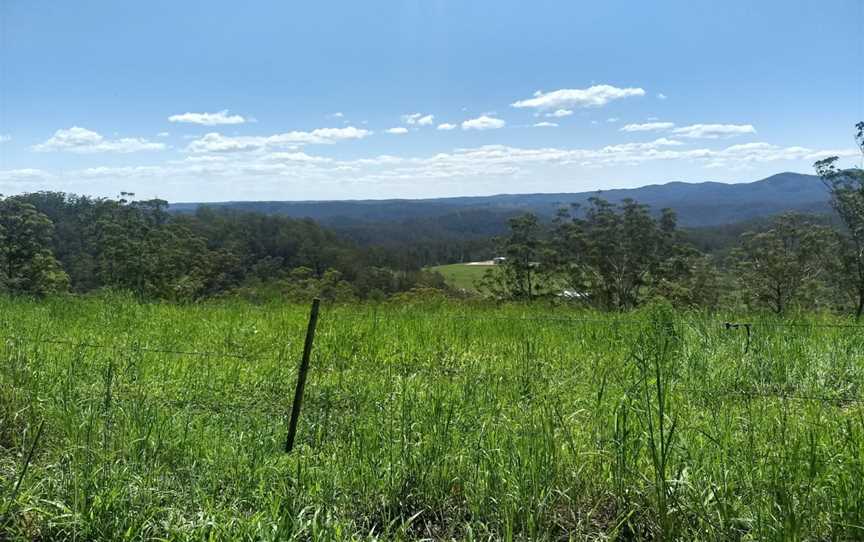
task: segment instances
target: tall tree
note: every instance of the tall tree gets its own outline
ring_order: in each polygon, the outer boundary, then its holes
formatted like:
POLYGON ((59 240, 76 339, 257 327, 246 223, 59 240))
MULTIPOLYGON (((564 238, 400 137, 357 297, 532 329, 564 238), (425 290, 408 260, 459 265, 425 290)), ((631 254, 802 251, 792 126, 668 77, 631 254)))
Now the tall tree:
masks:
POLYGON ((508 220, 510 230, 508 235, 499 240, 499 252, 504 259, 503 262, 488 271, 480 282, 480 287, 496 297, 530 301, 542 294, 546 288, 544 282, 541 278, 544 270, 541 266, 541 261, 544 257, 545 246, 541 238, 540 226, 536 216, 529 213, 508 220))
POLYGON ((661 264, 673 256, 678 242, 675 215, 671 210, 664 210, 659 220, 652 217, 648 207, 633 200, 627 199, 616 205, 599 198, 592 198, 583 218, 562 210, 556 220, 553 235, 555 266, 568 288, 587 295, 596 306, 607 309, 624 310, 638 306, 641 302, 648 286, 661 275, 664 269, 661 264))
MULTIPOLYGON (((829 191, 833 208, 847 229, 841 236, 840 251, 840 287, 854 299, 856 318, 860 318, 864 312, 864 169, 841 169, 837 167, 838 157, 834 156, 814 163, 816 171, 829 191)), ((856 126, 855 141, 864 155, 864 122, 858 122, 856 126)))
POLYGON ((793 213, 786 213, 776 217, 767 231, 759 232, 748 232, 742 235, 740 247, 734 250, 731 255, 741 288, 749 297, 750 302, 767 307, 777 314, 782 314, 793 304, 805 304, 809 294, 814 293, 817 279, 826 271, 824 256, 832 251, 831 242, 834 237, 830 228, 816 224, 807 216, 793 213))
POLYGON ((49 218, 36 210, 34 206, 12 198, 0 199, 0 289, 15 293, 43 295, 66 290, 69 282, 68 277, 59 264, 51 251, 52 224, 49 218))

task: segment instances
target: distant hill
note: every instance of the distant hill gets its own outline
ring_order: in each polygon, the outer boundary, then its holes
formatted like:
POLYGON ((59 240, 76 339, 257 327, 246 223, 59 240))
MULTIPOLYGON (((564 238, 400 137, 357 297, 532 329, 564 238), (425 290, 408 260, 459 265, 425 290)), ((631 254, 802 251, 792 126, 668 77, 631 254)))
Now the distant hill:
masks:
MULTIPOLYGON (((437 219, 451 220, 455 217, 470 216, 472 225, 482 216, 492 230, 507 217, 519 212, 530 211, 549 218, 560 208, 574 203, 585 204, 590 197, 598 196, 612 202, 630 198, 649 205, 655 210, 668 207, 676 210, 682 227, 714 226, 740 222, 771 215, 788 210, 822 213, 829 211, 827 191, 817 176, 785 172, 755 182, 730 184, 715 182, 674 182, 631 189, 619 189, 576 193, 522 194, 407 200, 402 199, 380 200, 226 202, 205 204, 212 207, 310 218, 337 229, 364 230, 375 224, 401 222, 427 224, 437 219)), ((173 212, 193 212, 201 203, 177 203, 170 206, 173 212)))

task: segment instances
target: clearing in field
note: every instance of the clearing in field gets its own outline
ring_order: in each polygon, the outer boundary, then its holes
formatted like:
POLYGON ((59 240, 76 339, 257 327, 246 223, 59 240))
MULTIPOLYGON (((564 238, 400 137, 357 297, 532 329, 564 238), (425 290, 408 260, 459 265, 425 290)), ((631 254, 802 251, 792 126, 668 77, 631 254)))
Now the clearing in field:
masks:
POLYGON ((439 273, 443 276, 447 285, 454 288, 473 292, 477 291, 477 282, 482 279, 486 271, 493 268, 493 261, 484 261, 434 266, 428 269, 439 273))

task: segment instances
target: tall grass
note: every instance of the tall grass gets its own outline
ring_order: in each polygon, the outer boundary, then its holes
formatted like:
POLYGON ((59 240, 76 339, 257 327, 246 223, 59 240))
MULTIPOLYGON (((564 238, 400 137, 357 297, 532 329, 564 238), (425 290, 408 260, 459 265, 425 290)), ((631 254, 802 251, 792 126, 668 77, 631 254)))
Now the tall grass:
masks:
MULTIPOLYGON (((174 540, 519 539, 855 540, 864 538, 864 415, 862 411, 864 332, 855 328, 789 327, 755 317, 751 345, 745 353, 744 330, 724 330, 721 317, 656 308, 624 316, 582 313, 561 309, 459 305, 322 307, 295 452, 283 454, 287 419, 309 307, 261 306, 229 302, 184 307, 110 298, 0 301, 0 538, 56 540, 170 539, 174 540)), ((830 317, 809 316, 796 321, 808 324, 835 323, 830 317)))

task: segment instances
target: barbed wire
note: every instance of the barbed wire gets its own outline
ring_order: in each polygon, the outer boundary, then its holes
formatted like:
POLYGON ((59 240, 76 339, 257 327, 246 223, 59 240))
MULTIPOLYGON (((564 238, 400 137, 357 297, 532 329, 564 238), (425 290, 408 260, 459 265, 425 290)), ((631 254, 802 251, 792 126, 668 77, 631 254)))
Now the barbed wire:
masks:
MULTIPOLYGON (((135 353, 145 353, 206 358, 229 358, 249 361, 256 360, 284 361, 286 348, 266 350, 262 353, 254 353, 177 349, 136 345, 116 345, 51 337, 37 337, 20 334, 2 334, 0 340, 15 342, 64 346, 71 348, 96 349, 135 353)), ((863 404, 864 398, 830 394, 807 393, 785 390, 769 390, 748 388, 730 389, 679 387, 684 392, 716 399, 723 398, 770 398, 818 402, 837 405, 863 404)), ((609 326, 663 326, 664 324, 647 322, 643 320, 606 320, 598 318, 548 317, 534 317, 499 315, 458 315, 443 317, 455 321, 510 321, 530 323, 539 322, 558 322, 609 326)), ((803 322, 724 322, 697 320, 698 324, 716 324, 719 330, 733 330, 743 328, 748 329, 748 350, 750 330, 752 326, 777 327, 818 327, 848 329, 864 328, 864 326, 838 323, 803 322)), ((418 372, 422 372, 452 376, 463 371, 450 367, 445 367, 438 371, 426 366, 418 367, 418 372)), ((439 322, 441 315, 431 315, 439 322)), ((489 377, 499 378, 503 375, 485 375, 489 377)), ((227 405, 226 408, 233 408, 237 405, 227 405)))
MULTIPOLYGON (((446 317, 444 319, 472 321, 504 321, 527 322, 545 322, 568 323, 588 324, 613 326, 616 325, 644 325, 645 323, 638 320, 610 320, 597 318, 593 319, 566 317, 529 317, 507 316, 484 316, 459 315, 446 317)), ((434 318, 439 319, 438 314, 434 318)))
POLYGON ((853 404, 860 404, 864 403, 864 398, 858 397, 847 397, 828 395, 797 393, 796 392, 743 389, 714 389, 683 387, 677 387, 673 384, 669 387, 688 393, 699 395, 708 395, 712 398, 726 398, 730 397, 745 398, 762 398, 785 399, 803 401, 810 401, 828 404, 844 405, 853 404))
POLYGON ((262 401, 254 402, 228 402, 208 400, 182 399, 171 399, 152 397, 125 397, 120 400, 129 401, 140 401, 154 403, 162 407, 195 410, 210 413, 218 413, 234 412, 275 415, 281 417, 286 416, 290 406, 280 406, 266 403, 262 401))
MULTIPOLYGON (((622 319, 588 318, 564 316, 553 316, 549 317, 537 316, 481 315, 448 315, 432 314, 427 317, 435 321, 447 320, 466 321, 495 322, 504 321, 511 322, 540 323, 544 322, 584 324, 604 326, 648 326, 652 323, 637 319, 622 319)), ((686 324, 713 324, 720 328, 729 329, 734 329, 750 327, 772 327, 857 329, 864 329, 864 325, 843 323, 807 322, 780 322, 758 321, 742 322, 730 321, 682 319, 672 322, 686 324)), ((386 313, 382 315, 376 314, 372 317, 378 320, 394 318, 394 315, 386 313)), ((424 317, 419 317, 414 320, 420 320, 424 317)))
POLYGON ((265 360, 278 361, 282 356, 272 356, 276 349, 267 350, 267 355, 232 352, 201 351, 189 350, 178 350, 163 348, 132 345, 114 345, 86 342, 79 342, 66 339, 50 338, 40 338, 17 335, 0 335, 0 340, 16 342, 68 346, 72 348, 99 349, 137 353, 139 352, 183 356, 214 358, 230 358, 261 361, 265 360))
POLYGON ((798 328, 825 328, 848 329, 864 329, 864 325, 836 323, 806 322, 763 322, 758 321, 754 322, 727 322, 723 324, 735 327, 744 327, 748 326, 769 327, 781 328, 785 327, 798 328))

